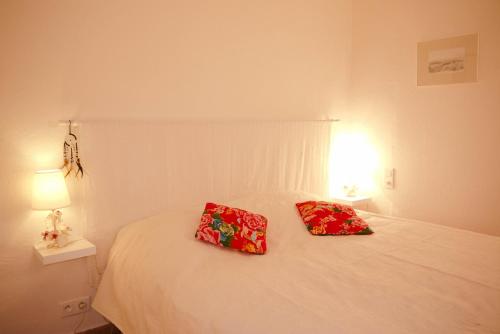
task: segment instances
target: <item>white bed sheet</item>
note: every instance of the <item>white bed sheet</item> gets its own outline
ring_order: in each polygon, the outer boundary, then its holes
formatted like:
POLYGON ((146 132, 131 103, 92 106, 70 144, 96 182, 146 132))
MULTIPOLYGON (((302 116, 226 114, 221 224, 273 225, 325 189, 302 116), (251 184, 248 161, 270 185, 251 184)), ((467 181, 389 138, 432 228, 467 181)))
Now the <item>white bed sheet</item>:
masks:
POLYGON ((153 217, 127 226, 121 230, 111 251, 108 265, 100 285, 93 307, 114 323, 126 334, 171 333, 250 333, 500 333, 500 238, 432 224, 367 214, 363 214, 376 234, 366 236, 317 237, 309 234, 297 214, 294 202, 312 198, 303 194, 272 195, 268 194, 233 201, 227 204, 263 214, 268 218, 268 253, 262 256, 248 255, 195 240, 194 235, 202 209, 153 217))

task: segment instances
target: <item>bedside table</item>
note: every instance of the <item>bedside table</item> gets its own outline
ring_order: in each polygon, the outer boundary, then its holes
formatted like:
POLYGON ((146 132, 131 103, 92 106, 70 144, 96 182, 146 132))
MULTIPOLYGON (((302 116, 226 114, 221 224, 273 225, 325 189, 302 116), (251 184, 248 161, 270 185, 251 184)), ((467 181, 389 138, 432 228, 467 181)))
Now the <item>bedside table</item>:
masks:
POLYGON ((70 243, 64 247, 58 248, 50 248, 48 249, 44 243, 38 243, 34 245, 34 249, 38 257, 44 266, 45 265, 66 261, 83 257, 91 256, 96 254, 96 247, 91 243, 85 239, 81 238, 70 243))
POLYGON ((354 196, 336 195, 332 197, 332 201, 335 202, 353 207, 355 209, 363 210, 367 210, 371 201, 371 197, 367 196, 360 196, 362 195, 354 196))

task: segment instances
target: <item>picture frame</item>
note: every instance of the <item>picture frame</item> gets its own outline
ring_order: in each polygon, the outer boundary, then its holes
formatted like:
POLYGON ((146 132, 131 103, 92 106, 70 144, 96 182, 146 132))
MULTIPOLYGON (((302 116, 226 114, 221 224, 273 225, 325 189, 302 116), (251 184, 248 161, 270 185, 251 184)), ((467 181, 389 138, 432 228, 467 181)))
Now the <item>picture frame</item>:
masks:
POLYGON ((467 35, 417 43, 417 86, 454 84, 472 82, 477 82, 478 38, 478 33, 467 35))

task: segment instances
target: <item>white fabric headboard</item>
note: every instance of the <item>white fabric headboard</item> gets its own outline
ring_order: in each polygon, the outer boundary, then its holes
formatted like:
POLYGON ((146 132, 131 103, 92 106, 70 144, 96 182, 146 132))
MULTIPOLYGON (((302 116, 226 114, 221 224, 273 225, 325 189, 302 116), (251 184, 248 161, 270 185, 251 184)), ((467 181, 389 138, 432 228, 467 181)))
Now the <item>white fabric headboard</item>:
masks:
POLYGON ((83 123, 80 128, 81 155, 87 175, 84 179, 85 187, 83 205, 86 216, 86 223, 83 229, 88 237, 99 242, 99 238, 112 238, 120 227, 135 220, 149 216, 174 207, 181 208, 200 204, 200 210, 206 201, 222 201, 254 192, 287 191, 304 191, 327 195, 328 185, 328 164, 332 123, 327 121, 293 121, 169 122, 122 122, 94 122, 83 123))

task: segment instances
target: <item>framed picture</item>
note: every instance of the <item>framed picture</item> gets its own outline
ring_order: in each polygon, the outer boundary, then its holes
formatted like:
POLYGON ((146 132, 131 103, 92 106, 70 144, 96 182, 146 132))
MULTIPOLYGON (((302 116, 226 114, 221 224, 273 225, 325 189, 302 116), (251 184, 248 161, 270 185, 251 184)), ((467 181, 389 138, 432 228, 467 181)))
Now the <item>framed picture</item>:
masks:
POLYGON ((472 34, 463 36, 436 40, 418 43, 417 52, 417 86, 450 84, 472 82, 477 82, 477 76, 478 40, 478 34, 472 34))

